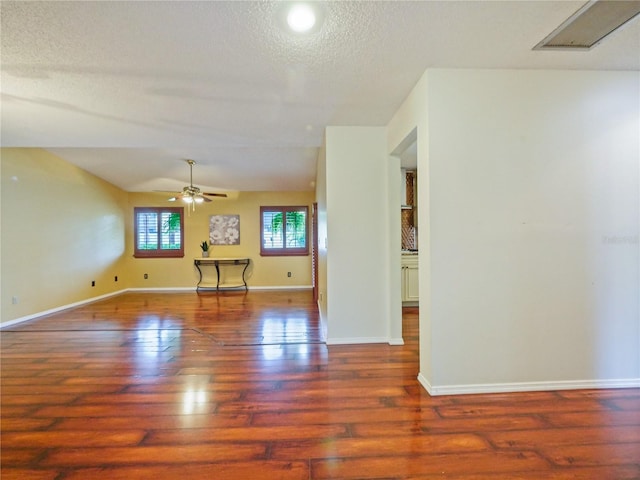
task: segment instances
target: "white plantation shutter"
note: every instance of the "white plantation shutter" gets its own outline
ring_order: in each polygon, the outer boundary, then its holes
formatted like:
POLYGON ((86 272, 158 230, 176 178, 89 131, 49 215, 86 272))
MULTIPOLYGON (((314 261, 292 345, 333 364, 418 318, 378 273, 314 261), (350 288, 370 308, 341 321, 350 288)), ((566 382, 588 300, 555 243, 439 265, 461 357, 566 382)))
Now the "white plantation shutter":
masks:
POLYGON ((157 213, 151 212, 138 212, 136 215, 137 227, 136 231, 137 239, 137 248, 145 250, 158 248, 158 233, 157 229, 158 223, 158 217, 157 213))
POLYGON ((263 223, 262 231, 263 239, 263 248, 268 249, 282 249, 284 245, 283 225, 281 220, 282 216, 282 211, 266 211, 262 214, 263 223))
POLYGON ((261 208, 261 255, 265 256, 272 255, 308 255, 308 206, 287 206, 261 207, 261 208))
POLYGON ((160 221, 161 235, 160 236, 161 240, 160 249, 181 249, 181 232, 182 231, 168 228, 169 223, 172 215, 175 215, 175 213, 169 212, 162 212, 160 217, 160 221))
POLYGON ((135 243, 134 252, 135 257, 184 257, 183 237, 184 233, 183 222, 183 208, 179 207, 164 208, 156 207, 135 207, 134 212, 135 243))
POLYGON ((304 248, 307 242, 306 235, 306 228, 307 222, 306 215, 307 211, 291 211, 286 213, 286 248, 304 248))

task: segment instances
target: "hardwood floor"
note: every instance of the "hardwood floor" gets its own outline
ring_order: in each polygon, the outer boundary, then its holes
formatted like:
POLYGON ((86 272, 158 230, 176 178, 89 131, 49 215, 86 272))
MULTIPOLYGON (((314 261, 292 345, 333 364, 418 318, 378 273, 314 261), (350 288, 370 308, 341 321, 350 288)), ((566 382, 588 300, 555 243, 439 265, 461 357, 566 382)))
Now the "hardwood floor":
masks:
POLYGON ((322 341, 317 313, 309 292, 251 292, 245 293, 130 293, 1 330, 1 448, 1 479, 101 480, 174 479, 404 479, 497 480, 640 479, 640 389, 430 397, 418 384, 417 309, 404 309, 405 346, 374 345, 326 346, 322 341))

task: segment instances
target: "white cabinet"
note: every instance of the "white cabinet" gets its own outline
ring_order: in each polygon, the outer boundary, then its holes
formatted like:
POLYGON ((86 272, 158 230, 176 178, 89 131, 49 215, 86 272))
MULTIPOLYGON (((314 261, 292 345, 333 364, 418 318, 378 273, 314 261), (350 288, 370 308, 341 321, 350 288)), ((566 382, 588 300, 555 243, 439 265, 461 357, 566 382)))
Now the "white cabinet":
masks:
POLYGON ((419 279, 418 256, 419 255, 414 254, 410 255, 402 255, 401 268, 402 269, 401 276, 402 285, 401 289, 402 295, 402 303, 408 305, 417 305, 419 298, 419 279))

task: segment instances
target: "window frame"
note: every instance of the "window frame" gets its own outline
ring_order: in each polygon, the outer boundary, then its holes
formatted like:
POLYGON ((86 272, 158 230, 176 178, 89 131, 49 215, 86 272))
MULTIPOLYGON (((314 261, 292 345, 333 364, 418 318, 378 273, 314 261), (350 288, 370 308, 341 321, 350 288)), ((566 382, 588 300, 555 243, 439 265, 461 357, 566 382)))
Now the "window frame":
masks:
POLYGON ((134 207, 134 258, 177 258, 184 257, 184 207, 134 207), (140 249, 138 244, 139 240, 138 223, 138 216, 145 213, 156 213, 158 220, 158 248, 154 249, 140 249), (165 249, 161 248, 160 236, 160 232, 162 228, 161 222, 162 213, 178 213, 180 217, 180 249, 165 249))
POLYGON ((309 207, 305 205, 299 205, 297 206, 260 206, 260 256, 309 256, 309 207), (285 244, 282 248, 265 248, 264 227, 264 216, 265 212, 282 213, 284 219, 288 212, 299 212, 304 210, 305 216, 305 247, 294 247, 286 248, 286 221, 283 222, 283 240, 285 244))

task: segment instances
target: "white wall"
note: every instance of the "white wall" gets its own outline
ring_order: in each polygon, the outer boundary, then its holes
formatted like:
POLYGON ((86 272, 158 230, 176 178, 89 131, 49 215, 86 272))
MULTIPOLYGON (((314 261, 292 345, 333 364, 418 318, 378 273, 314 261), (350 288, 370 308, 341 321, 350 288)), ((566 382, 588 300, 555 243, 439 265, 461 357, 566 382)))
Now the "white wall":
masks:
POLYGON ((326 211, 327 233, 327 301, 328 343, 389 342, 389 290, 388 257, 390 232, 388 218, 388 157, 386 153, 386 129, 382 127, 328 127, 326 131, 326 211))
POLYGON ((429 382, 434 393, 551 387, 636 385, 640 383, 639 249, 638 238, 639 229, 640 101, 638 72, 505 71, 435 70, 428 72, 429 164, 431 274, 432 376, 429 382))
POLYGON ((317 158, 316 185, 317 218, 318 238, 318 305, 323 338, 327 339, 327 248, 328 242, 327 227, 326 184, 326 151, 324 145, 320 150, 317 158))

